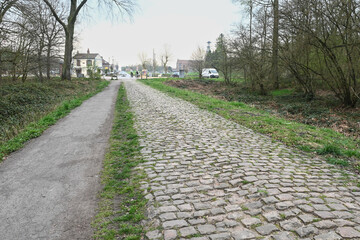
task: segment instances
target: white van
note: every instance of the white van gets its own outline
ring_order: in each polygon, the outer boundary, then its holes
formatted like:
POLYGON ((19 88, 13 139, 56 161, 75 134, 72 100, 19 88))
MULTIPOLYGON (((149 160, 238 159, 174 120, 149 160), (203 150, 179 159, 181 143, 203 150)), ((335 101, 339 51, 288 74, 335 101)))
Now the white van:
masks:
POLYGON ((206 68, 202 70, 202 76, 205 78, 219 78, 219 75, 217 71, 215 70, 217 69, 211 68, 206 68))

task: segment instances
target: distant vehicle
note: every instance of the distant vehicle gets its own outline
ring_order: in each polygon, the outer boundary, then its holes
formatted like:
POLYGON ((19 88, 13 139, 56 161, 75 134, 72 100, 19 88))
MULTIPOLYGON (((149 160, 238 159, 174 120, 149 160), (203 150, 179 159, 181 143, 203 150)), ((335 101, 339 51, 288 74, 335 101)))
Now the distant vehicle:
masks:
POLYGON ((217 69, 211 68, 206 68, 202 70, 202 76, 205 78, 219 78, 219 75, 217 71, 215 70, 217 69))
POLYGON ((172 77, 179 77, 180 76, 179 72, 174 72, 172 75, 172 77))
POLYGON ((120 77, 124 77, 129 78, 130 76, 127 72, 123 71, 119 72, 118 75, 120 77))

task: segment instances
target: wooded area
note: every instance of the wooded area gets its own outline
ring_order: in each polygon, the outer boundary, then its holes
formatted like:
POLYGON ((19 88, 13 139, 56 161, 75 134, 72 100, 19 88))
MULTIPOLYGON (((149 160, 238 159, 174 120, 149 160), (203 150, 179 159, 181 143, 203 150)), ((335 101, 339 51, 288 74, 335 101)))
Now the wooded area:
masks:
POLYGON ((360 0, 286 0, 276 1, 260 0, 234 0, 235 3, 239 3, 245 6, 248 12, 250 20, 248 24, 239 24, 229 37, 221 34, 217 40, 215 50, 207 54, 205 61, 207 65, 215 68, 223 74, 226 83, 231 83, 233 72, 242 72, 246 81, 251 85, 252 91, 258 91, 262 94, 266 94, 268 89, 277 89, 291 82, 292 86, 300 86, 308 100, 312 100, 319 90, 331 91, 345 106, 355 107, 360 98, 359 76, 360 72, 360 17, 359 13, 360 7, 360 0))
MULTIPOLYGON (((78 20, 79 14, 84 7, 88 2, 88 0, 72 0, 68 1, 48 0, 3 0, 0 4, 0 82, 3 75, 11 76, 14 81, 21 77, 23 83, 29 74, 34 74, 41 82, 43 79, 43 73, 46 72, 46 77, 50 79, 50 74, 52 70, 61 74, 62 79, 71 80, 71 67, 73 46, 75 35, 75 26, 78 20)), ((135 7, 134 0, 97 0, 99 10, 107 9, 107 15, 112 16, 113 13, 115 18, 127 16, 131 17, 135 7)))
POLYGON ((0 82, 4 75, 11 77, 15 82, 19 77, 24 82, 27 78, 29 74, 34 74, 41 82, 44 78, 43 73, 45 73, 46 78, 50 78, 51 71, 55 71, 60 69, 61 58, 60 53, 63 47, 64 41, 64 33, 60 25, 52 16, 51 12, 41 0, 26 1, 20 0, 3 0, 0 7, 0 82))

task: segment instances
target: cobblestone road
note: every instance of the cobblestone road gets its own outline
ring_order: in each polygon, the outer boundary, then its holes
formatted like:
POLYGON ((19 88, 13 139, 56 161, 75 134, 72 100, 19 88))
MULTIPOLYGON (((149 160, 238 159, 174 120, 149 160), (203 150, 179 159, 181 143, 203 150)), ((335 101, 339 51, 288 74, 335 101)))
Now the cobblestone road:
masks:
POLYGON ((147 162, 140 166, 148 174, 148 183, 144 185, 149 203, 149 231, 146 236, 150 239, 196 239, 200 240, 241 239, 314 239, 318 240, 345 239, 360 239, 360 190, 353 182, 357 178, 350 173, 342 172, 327 164, 322 160, 298 153, 292 149, 214 114, 210 113, 182 100, 175 99, 132 80, 124 80, 130 102, 136 117, 136 127, 141 138, 142 153, 147 162))

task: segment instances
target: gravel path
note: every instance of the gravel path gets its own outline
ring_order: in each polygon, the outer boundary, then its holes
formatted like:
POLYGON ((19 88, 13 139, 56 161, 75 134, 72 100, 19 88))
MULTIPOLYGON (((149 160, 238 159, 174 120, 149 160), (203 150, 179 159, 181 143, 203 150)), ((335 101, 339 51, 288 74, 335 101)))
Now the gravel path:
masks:
POLYGON ((5 240, 28 239, 92 239, 92 230, 90 224, 97 207, 97 194, 100 189, 99 174, 102 166, 102 162, 110 132, 112 122, 114 106, 120 81, 116 81, 100 93, 85 102, 79 107, 74 110, 66 117, 50 128, 41 136, 31 141, 21 150, 9 156, 0 166, 0 239, 5 240))
POLYGON ((193 105, 182 100, 173 98, 132 80, 124 80, 128 96, 136 118, 136 128, 141 138, 142 154, 147 162, 141 165, 148 175, 148 181, 144 186, 149 203, 149 231, 146 236, 150 239, 195 239, 199 240, 236 239, 317 239, 360 239, 360 190, 353 182, 357 177, 350 173, 341 171, 319 159, 303 154, 261 135, 212 113, 200 109, 193 105))

